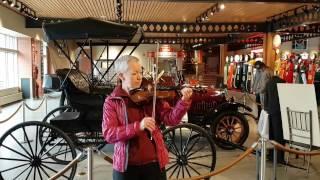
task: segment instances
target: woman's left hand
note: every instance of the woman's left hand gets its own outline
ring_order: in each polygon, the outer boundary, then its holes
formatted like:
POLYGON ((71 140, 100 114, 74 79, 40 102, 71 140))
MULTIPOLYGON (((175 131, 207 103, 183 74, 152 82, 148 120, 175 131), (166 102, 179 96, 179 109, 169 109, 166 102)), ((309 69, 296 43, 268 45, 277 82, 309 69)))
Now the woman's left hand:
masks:
POLYGON ((183 88, 181 91, 182 96, 182 100, 187 101, 189 101, 192 95, 193 91, 191 88, 183 88))

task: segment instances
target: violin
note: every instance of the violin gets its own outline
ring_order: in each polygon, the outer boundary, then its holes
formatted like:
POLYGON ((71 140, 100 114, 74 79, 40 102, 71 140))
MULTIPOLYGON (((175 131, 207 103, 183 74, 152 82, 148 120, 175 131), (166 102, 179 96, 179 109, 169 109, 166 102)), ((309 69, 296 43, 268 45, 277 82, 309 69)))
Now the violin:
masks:
MULTIPOLYGON (((130 99, 135 103, 139 105, 144 104, 150 102, 153 98, 154 94, 154 90, 152 86, 149 83, 148 87, 135 89, 129 91, 130 99)), ((156 94, 156 98, 159 99, 172 99, 176 98, 178 93, 177 93, 176 89, 167 89, 165 90, 161 89, 157 89, 156 94)))

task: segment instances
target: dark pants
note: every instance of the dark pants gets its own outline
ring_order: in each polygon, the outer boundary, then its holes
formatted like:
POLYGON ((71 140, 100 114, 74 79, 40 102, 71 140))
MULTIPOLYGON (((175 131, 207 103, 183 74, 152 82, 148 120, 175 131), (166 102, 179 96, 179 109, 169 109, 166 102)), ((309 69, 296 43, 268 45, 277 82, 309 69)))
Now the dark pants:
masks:
MULTIPOLYGON (((261 104, 260 94, 255 94, 256 96, 256 103, 261 104)), ((261 105, 257 105, 258 111, 258 119, 259 121, 261 110, 262 112, 262 108, 261 105)))
MULTIPOLYGON (((285 144, 285 141, 283 137, 283 133, 281 117, 281 113, 278 113, 274 114, 269 114, 269 138, 270 140, 274 140, 283 145, 285 144)), ((284 162, 284 151, 277 151, 277 161, 280 162, 284 162)), ((269 153, 270 159, 273 159, 273 151, 270 151, 269 153)))
POLYGON ((113 170, 113 180, 166 180, 166 174, 165 170, 161 170, 158 162, 154 162, 156 163, 150 163, 145 165, 137 166, 128 166, 127 171, 123 173, 115 170, 113 170))

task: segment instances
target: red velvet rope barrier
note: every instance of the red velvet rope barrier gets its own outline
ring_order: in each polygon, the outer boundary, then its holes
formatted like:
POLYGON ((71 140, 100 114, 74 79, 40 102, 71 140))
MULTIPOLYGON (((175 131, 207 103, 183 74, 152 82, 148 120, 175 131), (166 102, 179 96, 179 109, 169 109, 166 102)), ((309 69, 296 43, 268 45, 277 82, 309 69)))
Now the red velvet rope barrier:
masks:
POLYGON ((309 155, 311 156, 320 155, 320 151, 306 152, 308 151, 304 152, 306 151, 301 151, 289 148, 286 147, 281 144, 278 143, 278 142, 271 140, 269 141, 276 149, 281 150, 287 152, 288 152, 299 155, 309 155))
POLYGON ((243 154, 233 161, 227 165, 223 167, 218 170, 213 171, 208 173, 204 175, 192 177, 190 178, 186 178, 182 180, 198 180, 208 178, 212 176, 218 175, 219 174, 229 169, 238 163, 243 159, 249 155, 253 152, 255 148, 258 144, 256 141, 252 146, 247 149, 243 154))

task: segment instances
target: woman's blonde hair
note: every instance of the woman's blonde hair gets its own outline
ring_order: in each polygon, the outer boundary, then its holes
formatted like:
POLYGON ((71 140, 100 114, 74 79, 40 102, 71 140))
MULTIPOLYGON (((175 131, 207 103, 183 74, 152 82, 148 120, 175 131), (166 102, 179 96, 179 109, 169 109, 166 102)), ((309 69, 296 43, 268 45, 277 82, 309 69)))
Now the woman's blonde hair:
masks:
POLYGON ((117 74, 126 72, 127 71, 129 66, 128 65, 130 61, 134 61, 139 62, 139 59, 137 57, 129 55, 125 55, 121 57, 115 61, 115 71, 117 74))

